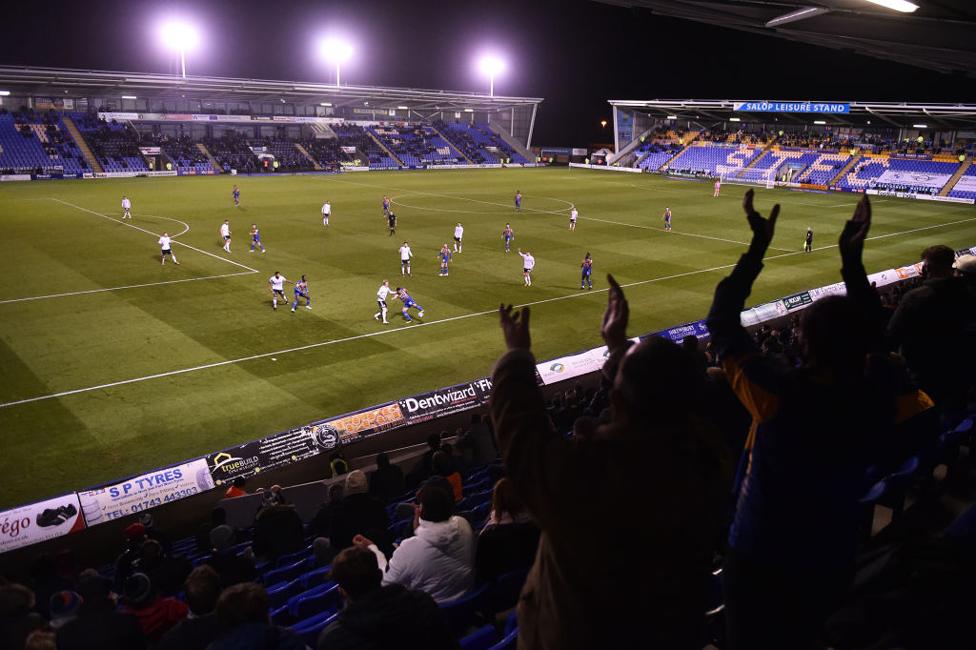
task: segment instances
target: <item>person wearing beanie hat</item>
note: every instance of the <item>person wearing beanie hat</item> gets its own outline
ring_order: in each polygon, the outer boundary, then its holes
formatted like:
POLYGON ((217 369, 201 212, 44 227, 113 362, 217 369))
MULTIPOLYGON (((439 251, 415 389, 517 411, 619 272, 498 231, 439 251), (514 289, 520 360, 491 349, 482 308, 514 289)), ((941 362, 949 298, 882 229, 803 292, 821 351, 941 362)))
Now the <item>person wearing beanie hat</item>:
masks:
POLYGON ((388 532, 389 520, 384 504, 379 500, 368 493, 368 484, 365 474, 360 470, 354 470, 345 477, 345 496, 337 505, 333 512, 330 533, 332 549, 341 550, 350 546, 355 535, 363 535, 375 540, 383 551, 392 551, 392 539, 388 532))
POLYGON ((234 549, 235 533, 231 527, 225 524, 215 527, 210 534, 212 553, 206 562, 219 576, 221 588, 226 588, 232 585, 253 580, 256 576, 255 564, 252 558, 238 556, 234 549))
POLYGON ((124 611, 132 614, 138 619, 140 627, 148 640, 152 643, 159 641, 163 634, 187 616, 189 610, 186 604, 172 597, 163 598, 158 595, 149 577, 143 573, 133 573, 124 581, 124 611))
POLYGON ((51 627, 56 629, 78 616, 79 611, 83 603, 83 599, 77 592, 64 590, 57 592, 51 596, 49 600, 50 622, 51 627))
POLYGON ((57 647, 61 650, 87 650, 93 648, 104 650, 143 650, 146 646, 146 640, 137 619, 130 614, 118 611, 116 607, 115 595, 112 591, 112 581, 100 575, 92 569, 87 569, 79 575, 77 593, 81 601, 76 617, 66 621, 57 630, 57 647))

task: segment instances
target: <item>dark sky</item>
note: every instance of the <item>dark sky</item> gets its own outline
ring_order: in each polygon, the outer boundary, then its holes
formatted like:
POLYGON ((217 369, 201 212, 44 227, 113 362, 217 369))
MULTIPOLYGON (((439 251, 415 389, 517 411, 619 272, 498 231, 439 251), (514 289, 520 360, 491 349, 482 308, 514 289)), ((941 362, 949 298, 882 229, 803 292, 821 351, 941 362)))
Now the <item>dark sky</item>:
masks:
POLYGON ((610 118, 606 99, 702 98, 921 101, 976 101, 973 81, 853 55, 582 0, 441 0, 235 1, 181 3, 138 0, 97 0, 88 2, 18 3, 18 17, 0 26, 0 64, 12 64, 161 72, 173 71, 172 60, 158 44, 155 28, 164 16, 176 14, 192 17, 204 33, 204 46, 188 57, 189 74, 295 80, 329 80, 332 71, 315 57, 316 35, 333 29, 349 34, 358 45, 355 60, 343 68, 344 83, 478 91, 488 86, 474 71, 475 54, 489 46, 507 53, 510 69, 496 81, 496 93, 544 97, 536 127, 535 144, 577 146, 601 139, 600 118, 610 118))

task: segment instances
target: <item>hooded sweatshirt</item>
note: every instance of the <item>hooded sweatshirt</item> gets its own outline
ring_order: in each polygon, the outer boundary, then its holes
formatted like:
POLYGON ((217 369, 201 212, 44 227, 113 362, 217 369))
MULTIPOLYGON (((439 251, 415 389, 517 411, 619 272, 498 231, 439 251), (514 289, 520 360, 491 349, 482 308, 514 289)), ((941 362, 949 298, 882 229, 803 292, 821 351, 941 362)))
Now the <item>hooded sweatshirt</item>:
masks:
POLYGON ((399 584, 410 589, 427 592, 437 603, 450 601, 463 595, 474 587, 474 577, 475 536, 468 522, 463 517, 453 516, 444 522, 433 522, 421 519, 413 537, 405 539, 393 553, 387 566, 385 557, 374 547, 370 548, 378 555, 381 569, 385 569, 383 584, 399 584))

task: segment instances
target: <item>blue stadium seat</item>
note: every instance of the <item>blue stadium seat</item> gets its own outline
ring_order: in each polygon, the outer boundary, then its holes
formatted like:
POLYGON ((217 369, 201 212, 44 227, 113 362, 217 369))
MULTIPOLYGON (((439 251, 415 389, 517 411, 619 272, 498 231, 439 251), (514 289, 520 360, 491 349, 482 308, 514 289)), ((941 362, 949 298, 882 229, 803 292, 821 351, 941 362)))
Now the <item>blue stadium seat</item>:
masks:
POLYGON ((302 592, 304 588, 299 578, 289 582, 281 583, 267 587, 267 593, 270 607, 273 609, 277 608, 286 603, 288 599, 302 592))
POLYGON ((864 495, 860 498, 859 503, 862 510, 861 521, 862 536, 865 538, 870 537, 872 532, 875 506, 883 496, 886 489, 886 481, 880 480, 871 486, 864 495))
POLYGON ((285 566, 268 571, 264 573, 263 582, 267 585, 274 585, 281 582, 289 581, 299 576, 307 570, 308 566, 308 560, 312 558, 306 558, 285 566))
POLYGON ((506 636, 500 641, 488 650, 514 650, 517 646, 518 632, 517 627, 511 631, 506 633, 506 636))
POLYGON ((913 456, 908 459, 895 471, 890 474, 885 480, 886 488, 878 503, 892 509, 894 519, 900 516, 904 508, 906 494, 920 465, 920 460, 917 456, 913 456))
POLYGON ((327 566, 311 570, 299 576, 299 577, 305 590, 328 581, 331 571, 331 564, 327 566))
POLYGON ((332 623, 339 614, 335 611, 327 611, 309 619, 304 620, 297 623, 292 628, 294 632, 301 636, 308 647, 313 648, 317 647, 318 638, 322 631, 332 623))
POLYGON ((288 603, 290 613, 297 620, 307 619, 328 610, 337 610, 341 604, 341 598, 338 585, 333 583, 330 587, 318 593, 301 594, 288 603))
POLYGON ((467 629, 479 622, 479 612, 482 606, 483 599, 489 588, 490 584, 485 584, 452 601, 439 604, 440 609, 448 619, 449 624, 457 636, 462 636, 467 629))
POLYGON ((498 635, 493 625, 485 625, 461 639, 460 645, 462 650, 489 650, 498 640, 498 635))

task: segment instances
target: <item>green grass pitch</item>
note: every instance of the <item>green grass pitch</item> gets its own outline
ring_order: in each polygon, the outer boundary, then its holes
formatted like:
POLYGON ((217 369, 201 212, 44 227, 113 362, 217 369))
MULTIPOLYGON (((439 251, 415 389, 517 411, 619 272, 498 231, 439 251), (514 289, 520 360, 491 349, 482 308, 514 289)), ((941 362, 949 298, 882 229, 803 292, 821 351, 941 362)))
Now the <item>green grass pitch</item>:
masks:
MULTIPOLYGON (((645 333, 705 316, 714 286, 740 255, 749 236, 740 205, 744 188, 727 184, 715 199, 710 184, 639 175, 556 169, 406 172, 257 178, 215 177, 46 182, 0 185, 0 443, 1 508, 170 464, 314 420, 487 374, 503 347, 494 312, 500 302, 533 305, 533 350, 544 359, 598 345, 608 271, 624 284, 631 304, 631 334, 645 333), (374 322, 375 290, 384 278, 407 287, 426 311, 424 322, 404 323, 391 302, 390 326, 374 322), (308 275, 313 310, 271 309, 267 278, 277 269, 292 280, 308 275), (520 257, 504 253, 501 231, 511 221, 519 246, 538 259, 532 288, 522 287, 520 257), (439 277, 436 254, 459 220, 465 225, 464 251, 454 258, 448 278, 439 277), (182 265, 160 265, 156 233, 179 234, 174 249, 182 265), (594 256, 595 289, 579 291, 579 264, 588 250, 594 256), (397 236, 389 238, 380 202, 384 193, 393 197, 399 220, 397 236), (397 248, 406 239, 415 253, 412 278, 401 279, 397 248), (234 237, 230 256, 221 251, 217 227, 230 218, 234 237), (248 253, 251 223, 260 226, 268 253, 248 253), (133 228, 118 222, 122 194, 133 200, 133 228), (331 227, 323 228, 319 207, 328 198, 333 207, 331 227), (663 233, 661 214, 668 205, 674 212, 674 232, 663 233), (570 202, 581 211, 577 230, 567 229, 570 202), (234 181, 242 188, 242 207, 234 208, 230 194, 234 181), (522 213, 511 209, 516 188, 525 195, 522 213)), ((784 205, 773 247, 751 302, 756 303, 839 280, 836 236, 858 197, 757 189, 757 207, 765 213, 776 200, 784 205), (814 253, 800 253, 807 225, 815 229, 814 253)), ((976 211, 968 205, 877 199, 865 262, 870 272, 915 261, 922 247, 941 242, 957 248, 976 244, 976 211)))

